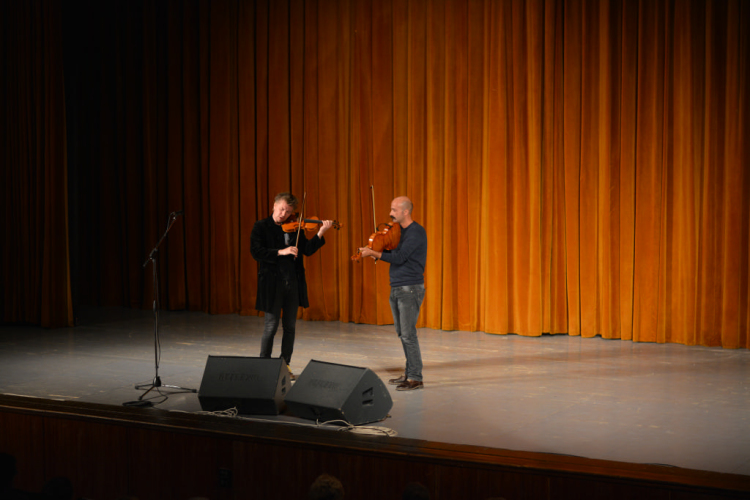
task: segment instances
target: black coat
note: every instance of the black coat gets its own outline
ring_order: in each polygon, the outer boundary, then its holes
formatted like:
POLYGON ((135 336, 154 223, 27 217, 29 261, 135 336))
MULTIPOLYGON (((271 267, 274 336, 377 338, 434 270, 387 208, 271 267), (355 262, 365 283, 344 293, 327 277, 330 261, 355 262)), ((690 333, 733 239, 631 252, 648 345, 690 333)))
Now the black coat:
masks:
MULTIPOLYGON (((275 296, 277 283, 281 280, 281 274, 278 263, 280 259, 293 259, 293 256, 278 256, 277 251, 287 247, 284 241, 284 233, 279 225, 278 226, 271 216, 256 222, 251 234, 251 254, 258 263, 258 284, 255 309, 259 311, 272 312, 273 303, 275 296)), ((294 260, 294 264, 299 292, 299 304, 303 307, 309 307, 306 281, 302 255, 310 256, 325 244, 325 239, 315 235, 310 241, 301 232, 298 246, 300 250, 298 258, 294 260)), ((297 235, 293 233, 295 241, 297 235)))

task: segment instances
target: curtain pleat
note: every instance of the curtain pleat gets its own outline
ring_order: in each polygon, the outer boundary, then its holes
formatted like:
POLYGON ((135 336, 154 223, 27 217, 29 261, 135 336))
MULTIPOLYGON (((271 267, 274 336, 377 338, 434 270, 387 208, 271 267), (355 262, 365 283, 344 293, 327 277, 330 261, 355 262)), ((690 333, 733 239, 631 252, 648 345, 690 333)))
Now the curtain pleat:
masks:
POLYGON ((0 67, 4 68, 1 89, 3 97, 0 101, 0 138, 2 161, 2 240, 0 244, 0 314, 2 323, 27 323, 50 327, 74 326, 70 263, 65 98, 63 61, 61 5, 57 2, 29 1, 25 2, 3 2, 0 8, 0 67))

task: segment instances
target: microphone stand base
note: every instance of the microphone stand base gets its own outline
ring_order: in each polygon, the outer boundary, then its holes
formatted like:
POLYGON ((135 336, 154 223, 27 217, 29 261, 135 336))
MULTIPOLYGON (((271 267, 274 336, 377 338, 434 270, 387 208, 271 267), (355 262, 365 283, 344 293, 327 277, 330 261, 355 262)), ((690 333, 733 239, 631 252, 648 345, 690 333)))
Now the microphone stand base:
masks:
POLYGON ((173 390, 178 393, 182 392, 185 393, 197 393, 197 390, 192 388, 186 388, 178 386, 170 385, 163 385, 159 376, 156 376, 154 380, 151 384, 147 384, 137 385, 135 387, 136 390, 146 390, 138 399, 138 401, 143 401, 143 398, 150 392, 155 389, 160 388, 164 388, 168 389, 173 390))

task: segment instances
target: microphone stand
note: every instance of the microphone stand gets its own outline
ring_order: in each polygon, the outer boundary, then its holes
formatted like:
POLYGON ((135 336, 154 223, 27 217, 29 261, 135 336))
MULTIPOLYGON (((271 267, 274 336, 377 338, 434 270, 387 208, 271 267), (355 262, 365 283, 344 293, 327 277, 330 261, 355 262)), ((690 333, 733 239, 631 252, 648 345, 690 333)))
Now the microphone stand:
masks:
POLYGON ((136 406, 150 406, 150 402, 142 400, 146 395, 153 390, 161 387, 178 390, 178 391, 195 393, 197 389, 192 389, 169 385, 163 385, 159 373, 160 349, 160 344, 158 324, 158 306, 159 294, 156 255, 159 247, 174 223, 181 214, 182 216, 185 211, 181 210, 176 212, 171 212, 166 230, 156 245, 151 251, 143 266, 144 270, 150 261, 152 264, 154 298, 153 302, 154 324, 155 373, 155 376, 151 384, 136 385, 135 389, 139 390, 148 389, 137 399, 141 404, 133 404, 136 406))

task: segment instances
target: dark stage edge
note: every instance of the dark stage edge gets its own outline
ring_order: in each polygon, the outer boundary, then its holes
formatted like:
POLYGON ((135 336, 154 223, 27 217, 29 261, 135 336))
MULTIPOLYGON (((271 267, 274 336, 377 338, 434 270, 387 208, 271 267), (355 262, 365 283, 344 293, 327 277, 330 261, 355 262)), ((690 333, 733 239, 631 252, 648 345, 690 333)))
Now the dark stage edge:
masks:
POLYGON ((658 488, 668 485, 680 485, 693 494, 712 494, 750 492, 750 477, 744 476, 653 465, 642 465, 541 453, 506 450, 464 445, 458 445, 396 437, 376 436, 362 436, 330 429, 290 426, 271 421, 265 422, 155 409, 141 409, 91 403, 47 400, 36 398, 0 395, 0 412, 23 414, 96 423, 104 423, 194 434, 239 438, 268 443, 312 446, 316 448, 337 451, 363 452, 372 455, 407 457, 412 461, 447 463, 458 467, 490 466, 565 474, 573 477, 636 481, 640 486, 658 488))

